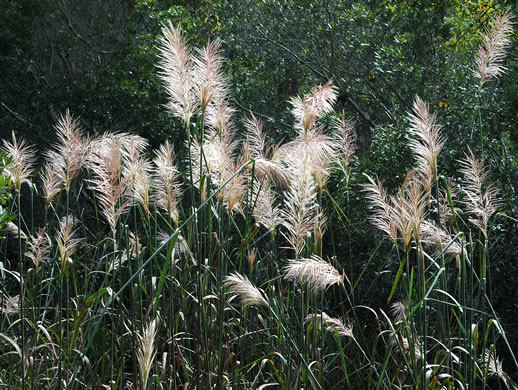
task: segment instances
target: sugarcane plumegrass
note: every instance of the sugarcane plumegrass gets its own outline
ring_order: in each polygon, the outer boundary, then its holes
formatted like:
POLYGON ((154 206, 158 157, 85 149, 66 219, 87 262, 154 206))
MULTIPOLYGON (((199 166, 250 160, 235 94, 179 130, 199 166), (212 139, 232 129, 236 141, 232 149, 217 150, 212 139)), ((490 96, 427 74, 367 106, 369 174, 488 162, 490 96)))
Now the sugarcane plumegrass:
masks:
POLYGON ((306 283, 311 290, 327 290, 331 285, 343 283, 344 277, 337 269, 330 264, 319 257, 315 255, 310 258, 306 258, 295 260, 290 260, 285 268, 285 278, 300 283, 306 283))
POLYGON ((335 332, 341 337, 348 337, 354 339, 352 323, 344 323, 341 319, 337 318, 330 317, 327 313, 323 312, 320 314, 311 314, 306 317, 306 321, 315 326, 320 326, 324 324, 328 330, 335 332))
POLYGON ((479 47, 475 62, 474 76, 480 80, 480 86, 489 81, 497 77, 504 73, 506 69, 502 63, 506 55, 505 51, 511 44, 510 36, 512 35, 513 16, 510 12, 506 12, 501 15, 494 16, 491 21, 492 27, 486 29, 482 36, 482 43, 479 47))
POLYGON ((139 335, 139 350, 137 351, 137 355, 139 367, 140 379, 140 386, 142 390, 146 390, 147 386, 147 383, 151 369, 156 354, 156 350, 154 347, 154 343, 156 335, 157 327, 157 320, 153 319, 144 330, 142 336, 139 335))
POLYGON ((230 294, 237 295, 241 300, 243 306, 248 306, 252 305, 269 307, 269 303, 268 303, 260 289, 253 285, 247 277, 243 275, 237 273, 233 273, 226 277, 224 283, 228 289, 230 294))

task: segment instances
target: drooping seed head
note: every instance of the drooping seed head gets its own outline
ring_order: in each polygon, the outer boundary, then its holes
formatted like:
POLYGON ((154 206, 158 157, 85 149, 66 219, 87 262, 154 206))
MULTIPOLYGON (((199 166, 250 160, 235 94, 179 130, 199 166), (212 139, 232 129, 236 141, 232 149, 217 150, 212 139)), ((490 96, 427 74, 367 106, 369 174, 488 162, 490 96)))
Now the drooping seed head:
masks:
POLYGON ((310 289, 315 291, 324 290, 335 284, 343 284, 343 277, 336 268, 327 262, 315 255, 310 258, 306 258, 294 260, 290 260, 284 270, 284 278, 297 282, 300 284, 306 283, 310 289))
POLYGON ((444 251, 445 254, 451 254, 460 255, 462 252, 462 246, 459 241, 453 241, 451 235, 443 229, 437 226, 429 221, 425 221, 421 224, 420 233, 420 238, 422 242, 433 245, 435 249, 435 253, 438 255, 444 251))
POLYGON ((225 278, 224 283, 228 290, 230 294, 237 295, 240 299, 244 307, 245 306, 253 305, 260 306, 264 306, 268 307, 269 304, 260 289, 253 285, 247 277, 243 275, 237 273, 233 273, 225 278))
POLYGON ((321 325, 325 325, 327 329, 335 333, 340 337, 348 337, 354 339, 353 328, 352 322, 349 321, 346 325, 340 318, 333 318, 324 312, 320 314, 311 314, 306 317, 306 321, 311 323, 314 327, 320 327, 321 325))

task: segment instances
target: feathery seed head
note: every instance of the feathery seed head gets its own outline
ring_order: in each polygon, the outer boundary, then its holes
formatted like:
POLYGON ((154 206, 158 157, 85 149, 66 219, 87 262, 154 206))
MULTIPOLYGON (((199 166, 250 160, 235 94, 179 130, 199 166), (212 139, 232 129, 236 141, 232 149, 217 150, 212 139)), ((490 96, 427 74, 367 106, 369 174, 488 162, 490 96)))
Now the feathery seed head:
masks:
MULTIPOLYGON (((92 152, 89 156, 87 162, 89 167, 93 173, 94 178, 88 181, 91 183, 91 188, 97 192, 100 206, 102 211, 112 230, 115 231, 117 222, 120 216, 124 214, 129 209, 132 204, 132 200, 126 197, 128 190, 128 178, 122 176, 123 164, 123 149, 128 150, 122 146, 125 144, 131 145, 128 138, 117 135, 103 136, 103 137, 94 141, 95 147, 92 147, 92 152)), ((139 140, 134 140, 133 144, 138 148, 141 147, 139 140)))
POLYGON ((115 256, 110 263, 109 272, 111 272, 119 268, 130 259, 136 259, 140 258, 140 256, 144 248, 141 244, 138 236, 134 233, 130 231, 128 237, 129 239, 127 248, 123 250, 121 256, 115 256))
POLYGON ((10 220, 7 224, 7 230, 9 235, 15 239, 21 238, 20 239, 25 241, 28 238, 26 234, 20 228, 20 227, 10 220))
POLYGON ((326 218, 322 211, 321 213, 317 214, 317 220, 314 227, 313 237, 314 239, 314 252, 317 253, 322 253, 323 237, 324 234, 326 229, 326 218))
POLYGON ((154 173, 152 182, 154 189, 154 193, 153 200, 158 207, 166 211, 177 227, 179 223, 179 215, 177 206, 181 188, 180 184, 177 179, 179 173, 174 162, 173 147, 167 140, 159 149, 156 153, 156 157, 153 161, 156 168, 154 173))
POLYGON ((391 313, 395 323, 397 325, 407 318, 407 304, 406 300, 403 300, 395 302, 390 306, 390 313, 391 313))
POLYGON ((510 36, 513 31, 513 16, 508 10, 502 14, 493 17, 491 21, 492 27, 486 29, 482 35, 482 42, 479 48, 475 61, 475 65, 474 76, 480 80, 480 85, 505 73, 506 69, 502 64, 506 54, 505 51, 511 44, 510 36))
POLYGON ((397 196, 389 196, 383 188, 381 182, 377 182, 366 174, 369 184, 364 185, 364 189, 367 193, 367 198, 371 204, 375 209, 374 214, 370 219, 375 226, 386 233, 392 240, 396 240, 400 236, 403 241, 405 248, 408 248, 412 240, 419 238, 420 227, 425 218, 429 197, 422 180, 413 170, 407 176, 397 196))
POLYGON ((125 133, 117 133, 110 136, 115 138, 120 145, 122 158, 125 165, 128 165, 131 161, 135 161, 142 157, 146 149, 149 145, 147 140, 141 136, 125 133))
POLYGON ((451 235, 447 232, 431 222, 427 221, 423 221, 420 227, 420 238, 422 242, 430 244, 435 246, 435 252, 438 256, 445 248, 445 254, 451 254, 460 255, 463 249, 461 244, 457 241, 453 242, 451 235))
POLYGON ((485 348, 483 359, 479 359, 479 363, 483 368, 484 362, 489 376, 498 376, 505 384, 508 389, 511 388, 515 390, 518 390, 518 386, 511 378, 503 369, 503 360, 498 358, 495 351, 485 348))
POLYGON ((413 108, 413 113, 408 114, 411 123, 409 144, 416 158, 420 172, 431 181, 433 182, 437 175, 437 158, 444 145, 445 140, 440 133, 440 126, 436 124, 436 119, 434 114, 430 114, 428 106, 419 96, 416 96, 413 108))
POLYGON ((291 99, 292 113, 296 120, 296 129, 304 133, 305 133, 312 129, 315 125, 317 120, 333 110, 333 105, 337 98, 337 90, 330 80, 323 86, 317 86, 313 88, 310 94, 304 96, 303 98, 295 97, 291 99))
POLYGON ((381 181, 379 180, 375 180, 365 173, 364 175, 368 179, 369 183, 363 185, 363 189, 366 194, 366 197, 374 211, 373 215, 369 219, 373 225, 388 235, 391 240, 396 241, 398 237, 398 232, 396 220, 396 211, 391 202, 391 199, 385 190, 381 181))
POLYGON ((282 217, 280 208, 275 203, 275 195, 268 183, 255 181, 253 190, 255 203, 252 213, 257 223, 262 225, 272 232, 281 222, 282 217))
POLYGON ((310 258, 306 258, 295 260, 290 260, 284 270, 284 277, 289 280, 295 281, 301 284, 305 282, 312 291, 325 290, 333 284, 342 284, 344 277, 339 272, 339 271, 330 264, 319 257, 315 255, 310 258))
POLYGON ((159 61, 160 76, 169 96, 168 109, 173 115, 183 120, 184 124, 189 127, 193 116, 198 108, 196 92, 196 85, 195 81, 191 54, 184 42, 179 28, 176 28, 170 23, 162 28, 162 36, 159 47, 160 63, 159 61))
POLYGON ((245 306, 254 305, 261 306, 267 306, 268 308, 269 304, 260 289, 253 285, 246 276, 237 273, 233 273, 225 278, 224 284, 228 289, 231 294, 239 296, 244 307, 245 306))
POLYGON ((77 230, 74 230, 75 220, 71 215, 67 215, 61 219, 56 239, 61 259, 62 270, 65 268, 72 255, 77 251, 78 247, 82 240, 82 238, 76 238, 77 230))
POLYGON ((12 133, 12 141, 11 143, 6 140, 3 141, 3 147, 2 149, 11 160, 9 164, 5 167, 4 171, 10 177, 15 189, 19 191, 23 182, 29 179, 33 171, 33 166, 36 160, 34 149, 26 143, 24 139, 17 140, 13 131, 12 133))
POLYGON ((253 158, 264 157, 265 150, 267 143, 265 134, 263 128, 262 121, 258 119, 252 114, 250 114, 250 117, 245 118, 243 122, 246 130, 246 135, 250 151, 253 158))
POLYGON ((56 133, 59 141, 52 151, 46 153, 46 157, 47 163, 53 166, 55 172, 59 174, 67 192, 69 192, 72 180, 76 177, 84 162, 88 153, 89 145, 89 140, 82 137, 81 130, 77 121, 68 111, 60 118, 55 126, 56 133))
POLYGON ((255 248, 251 249, 250 248, 247 252, 247 258, 251 271, 253 268, 256 260, 257 254, 257 249, 255 248))
POLYGON ((208 43, 203 50, 197 50, 198 55, 194 57, 194 77, 197 87, 198 97, 202 113, 204 114, 209 104, 215 99, 219 99, 223 100, 227 94, 228 87, 222 71, 223 58, 220 54, 220 42, 216 40, 208 43))
POLYGON ((461 167, 460 172, 464 175, 464 179, 463 183, 464 187, 463 191, 467 199, 463 202, 466 207, 467 212, 473 216, 469 221, 479 228, 487 239, 489 219, 496 211, 501 202, 497 195, 497 190, 493 183, 487 184, 489 177, 489 173, 483 160, 478 160, 470 149, 464 160, 460 160, 461 167))
POLYGON ((313 177, 315 182, 320 190, 326 182, 330 172, 330 164, 335 161, 340 153, 340 144, 338 139, 334 139, 324 133, 324 128, 319 126, 306 133, 300 134, 292 141, 282 146, 279 151, 282 155, 282 160, 294 174, 298 174, 299 171, 309 169, 310 173, 313 177))
POLYGON ((260 180, 267 178, 275 182, 282 187, 286 187, 289 183, 289 176, 285 167, 282 162, 274 158, 277 150, 267 141, 266 136, 263 130, 262 122, 251 113, 249 118, 245 118, 244 123, 246 131, 246 145, 251 158, 255 160, 255 172, 260 180))
POLYGON ((206 112, 206 122, 208 126, 218 131, 219 134, 226 132, 232 133, 232 116, 235 111, 235 109, 231 107, 226 97, 219 94, 214 96, 214 98, 207 107, 206 112))
POLYGON ((407 185, 403 185, 397 197, 392 197, 392 202, 396 211, 396 224, 403 240, 405 247, 409 247, 411 240, 418 240, 420 231, 420 227, 425 219, 428 205, 430 200, 429 195, 429 191, 425 183, 422 176, 412 175, 407 185))
POLYGON ((318 205, 315 200, 316 194, 315 183, 308 164, 301 164, 293 174, 289 188, 286 194, 284 204, 285 208, 282 211, 282 218, 281 223, 287 229, 287 233, 286 237, 294 250, 298 254, 303 250, 308 233, 312 233, 317 222, 318 205))
POLYGON ((334 134, 337 141, 337 151, 335 160, 341 168, 345 175, 347 173, 347 168, 354 154, 356 148, 355 143, 356 139, 356 135, 354 131, 353 122, 350 120, 345 118, 345 113, 343 113, 333 120, 331 125, 334 130, 334 134))
POLYGON ((63 180, 63 176, 59 168, 54 164, 47 162, 44 166, 42 173, 40 175, 42 182, 43 192, 46 202, 44 207, 48 207, 52 201, 61 191, 64 185, 63 180))
POLYGON ((340 337, 348 337, 354 339, 353 330, 353 324, 349 321, 346 325, 342 320, 338 318, 333 318, 324 312, 320 314, 311 314, 306 317, 306 321, 309 322, 312 326, 319 327, 323 324, 325 324, 327 329, 336 333, 340 337))
POLYGON ((151 167, 151 163, 143 157, 137 157, 137 159, 128 162, 125 167, 123 174, 127 178, 133 198, 141 205, 147 218, 149 218, 150 196, 151 181, 150 177, 151 167))
POLYGON ((397 334, 395 338, 391 342, 392 346, 398 345, 402 353, 408 358, 406 359, 411 359, 417 361, 422 358, 421 349, 422 349, 421 344, 418 340, 412 340, 413 346, 413 350, 412 352, 411 344, 408 339, 400 334, 397 334))
POLYGON ((33 262, 37 271, 40 264, 48 261, 51 242, 50 238, 46 232, 45 228, 39 228, 35 235, 32 235, 28 244, 28 249, 24 256, 30 258, 33 262))
POLYGON ((454 222, 454 213, 459 214, 460 210, 455 206, 457 195, 456 187, 453 184, 451 178, 448 184, 448 188, 441 188, 439 194, 438 210, 442 225, 448 230, 453 226, 454 222), (449 197, 451 197, 452 203, 451 205, 449 197), (449 190, 449 196, 447 195, 449 190))
POLYGON ((19 314, 20 304, 20 295, 12 296, 4 296, 2 295, 4 294, 0 295, 0 312, 2 312, 7 315, 19 314))
POLYGON ((92 150, 87 159, 87 166, 98 176, 102 175, 114 183, 118 183, 121 179, 123 167, 123 147, 121 138, 116 134, 106 134, 93 140, 92 141, 92 150))
POLYGON ((259 180, 265 180, 267 179, 272 181, 280 187, 285 188, 289 186, 290 182, 290 177, 289 173, 286 168, 282 163, 275 161, 268 160, 263 158, 255 158, 255 173, 259 180))
MULTIPOLYGON (((203 151, 204 155, 201 174, 206 178, 209 178, 213 187, 217 188, 228 180, 231 179, 223 189, 218 194, 219 198, 231 213, 235 211, 241 212, 241 205, 246 187, 245 176, 241 173, 232 178, 240 168, 234 157, 234 152, 236 148, 236 143, 233 139, 233 134, 229 132, 218 133, 215 129, 209 129, 205 134, 203 145, 203 151)), ((201 154, 201 146, 199 141, 194 139, 190 148, 190 153, 192 164, 193 183, 202 193, 202 198, 206 192, 206 189, 200 187, 202 182, 200 174, 201 154)))
POLYGON ((138 335, 139 339, 139 348, 137 352, 137 356, 139 367, 141 389, 146 390, 149 376, 156 353, 154 345, 157 329, 157 320, 155 317, 144 329, 142 335, 138 335))

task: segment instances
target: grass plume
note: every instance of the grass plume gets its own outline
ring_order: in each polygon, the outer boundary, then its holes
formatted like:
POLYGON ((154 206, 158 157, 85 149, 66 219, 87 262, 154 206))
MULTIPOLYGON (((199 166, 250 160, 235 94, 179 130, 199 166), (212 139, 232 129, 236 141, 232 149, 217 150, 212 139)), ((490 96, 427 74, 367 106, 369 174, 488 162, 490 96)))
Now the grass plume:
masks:
POLYGON ((482 35, 482 42, 479 47, 475 62, 474 76, 480 80, 480 84, 482 85, 504 73, 506 69, 503 65, 503 61, 506 55, 506 50, 511 44, 510 37, 513 31, 513 16, 508 10, 502 14, 494 16, 490 21, 491 27, 487 27, 482 35))
POLYGON ((2 151, 3 150, 11 161, 4 169, 4 171, 11 179, 13 186, 19 191, 23 182, 29 179, 33 172, 35 160, 35 152, 33 148, 26 143, 24 139, 17 139, 13 131, 12 136, 12 143, 4 139, 2 151))
POLYGON ((270 307, 268 302, 261 291, 255 286, 250 281, 247 277, 238 273, 233 273, 225 277, 224 283, 228 290, 230 294, 238 296, 242 302, 243 306, 261 306, 270 307))
POLYGON ((337 269, 327 262, 315 255, 310 258, 305 258, 297 260, 290 260, 284 270, 284 277, 289 280, 297 282, 301 284, 306 283, 311 290, 327 290, 331 285, 343 283, 344 278, 337 269))
POLYGON ((149 376, 156 354, 156 350, 154 346, 158 323, 157 319, 153 319, 144 329, 142 335, 139 335, 139 348, 137 352, 137 356, 140 376, 140 386, 141 390, 146 390, 149 376))

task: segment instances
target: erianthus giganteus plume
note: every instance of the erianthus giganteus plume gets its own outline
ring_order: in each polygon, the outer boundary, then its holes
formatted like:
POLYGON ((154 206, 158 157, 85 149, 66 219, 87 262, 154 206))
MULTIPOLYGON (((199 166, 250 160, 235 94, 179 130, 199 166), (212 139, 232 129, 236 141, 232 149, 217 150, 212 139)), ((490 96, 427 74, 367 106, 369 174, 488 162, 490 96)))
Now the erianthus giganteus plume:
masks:
POLYGON ((160 76, 164 84, 169 97, 168 110, 175 116, 183 120, 188 129, 192 118, 198 108, 196 85, 194 78, 194 73, 190 50, 186 46, 181 35, 180 29, 176 28, 170 23, 162 28, 162 35, 160 49, 160 76))
POLYGON ((4 140, 2 149, 10 159, 10 162, 4 170, 11 179, 11 182, 16 189, 20 190, 22 183, 30 177, 33 171, 33 166, 35 162, 35 153, 33 148, 27 145, 23 139, 17 139, 13 131, 12 136, 12 143, 4 140))
POLYGON ((344 276, 340 274, 338 270, 329 263, 314 254, 311 258, 306 258, 295 260, 290 260, 284 270, 286 279, 295 281, 301 284, 306 282, 310 290, 325 290, 331 286, 331 285, 343 283, 344 276))
POLYGON ((253 285, 251 281, 245 276, 237 273, 233 273, 225 278, 224 284, 228 289, 230 294, 236 295, 240 298, 243 305, 244 306, 254 305, 259 306, 269 306, 268 302, 264 296, 260 289, 253 285))
POLYGON ((504 73, 506 69, 502 64, 506 54, 505 51, 511 45, 510 36, 513 31, 513 15, 508 11, 500 15, 493 17, 491 21, 491 27, 486 29, 482 35, 482 42, 479 47, 475 62, 474 76, 479 79, 481 85, 488 81, 497 77, 504 73))
POLYGON ((153 363, 156 354, 156 350, 154 344, 157 328, 157 319, 153 319, 144 329, 142 335, 139 335, 139 348, 137 353, 140 377, 140 387, 142 390, 146 390, 149 376, 153 363))

